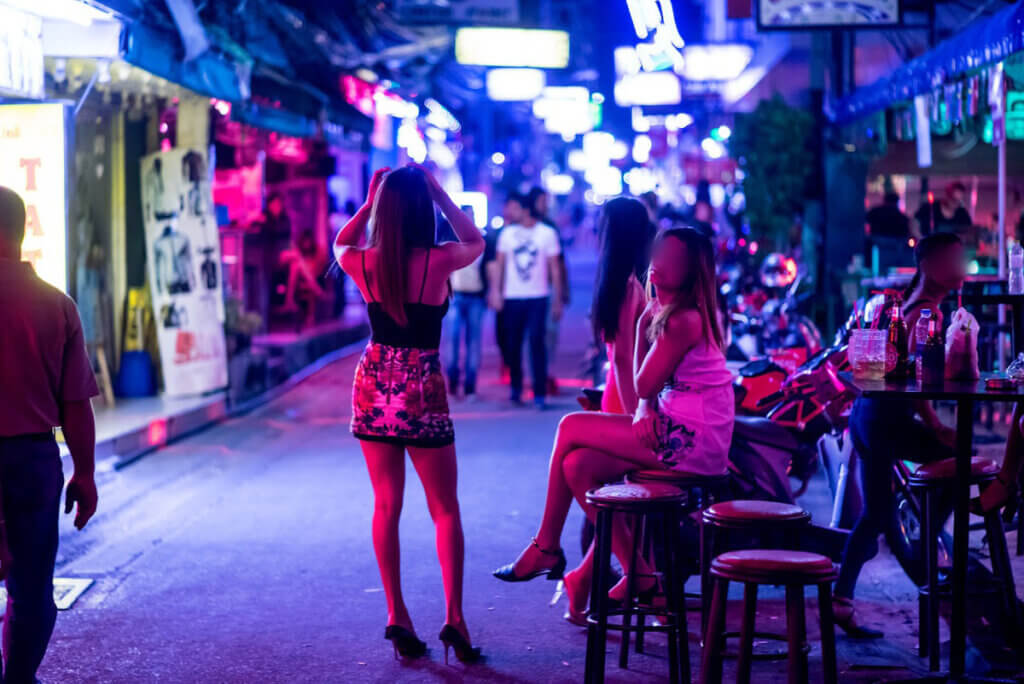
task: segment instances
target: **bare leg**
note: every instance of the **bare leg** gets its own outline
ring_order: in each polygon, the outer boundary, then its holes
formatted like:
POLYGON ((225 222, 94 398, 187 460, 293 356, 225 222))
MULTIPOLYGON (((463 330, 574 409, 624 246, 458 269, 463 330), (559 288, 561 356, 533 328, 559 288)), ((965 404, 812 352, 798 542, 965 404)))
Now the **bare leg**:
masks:
MULTIPOLYGON (((561 535, 574 494, 564 474, 564 459, 576 449, 596 449, 615 456, 619 466, 618 476, 637 467, 653 468, 664 467, 653 453, 636 438, 632 430, 632 416, 591 412, 576 412, 564 417, 559 426, 549 466, 549 479, 544 513, 536 537, 538 545, 543 549, 551 550, 559 548, 561 535)), ((515 574, 522 576, 553 563, 552 558, 531 545, 516 560, 515 574)))
MULTIPOLYGON (((591 449, 577 449, 567 456, 564 462, 565 474, 576 499, 591 522, 596 522, 596 509, 586 502, 586 493, 592 489, 610 481, 617 480, 631 470, 637 468, 635 464, 604 452, 591 449)), ((612 532, 612 549, 627 575, 632 571, 632 554, 633 534, 622 515, 613 517, 612 532)), ((641 555, 637 560, 637 571, 644 575, 650 574, 650 570, 645 559, 641 555)))
POLYGON ((1002 507, 1007 503, 1011 493, 1019 478, 1024 460, 1024 438, 1021 433, 1024 429, 1024 407, 1020 404, 1016 404, 1008 436, 1004 459, 998 479, 989 484, 980 495, 980 506, 985 511, 990 511, 1002 507))
POLYGON ((457 468, 454 444, 443 448, 408 447, 412 461, 423 484, 430 513, 435 525, 437 551, 441 567, 446 600, 446 622, 460 631, 469 640, 463 611, 464 538, 457 493, 457 468))
POLYGON ((367 465, 374 492, 374 510, 372 528, 373 542, 387 603, 389 625, 397 625, 413 630, 412 622, 402 596, 400 574, 399 520, 403 501, 405 474, 404 448, 396 445, 375 442, 361 441, 361 445, 367 465))
POLYGON ((317 281, 314 275, 307 259, 299 256, 294 263, 297 267, 299 276, 310 290, 313 292, 315 297, 319 298, 323 296, 324 292, 317 281))

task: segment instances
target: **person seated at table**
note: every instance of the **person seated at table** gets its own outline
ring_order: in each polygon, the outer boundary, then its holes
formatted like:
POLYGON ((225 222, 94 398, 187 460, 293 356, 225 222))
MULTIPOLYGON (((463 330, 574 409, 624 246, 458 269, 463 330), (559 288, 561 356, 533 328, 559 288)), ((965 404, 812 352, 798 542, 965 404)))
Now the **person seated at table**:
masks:
POLYGON ((281 261, 288 267, 288 278, 282 311, 298 311, 297 296, 301 293, 314 301, 323 297, 325 293, 317 279, 317 273, 324 273, 327 263, 327 257, 317 246, 311 231, 304 231, 300 236, 297 244, 294 249, 290 249, 281 254, 281 261))
POLYGON ((996 479, 987 485, 978 498, 972 501, 971 509, 974 514, 983 515, 1006 506, 1017 493, 1021 473, 1024 468, 1024 406, 1016 402, 1008 436, 1003 463, 996 479))
MULTIPOLYGON (((854 526, 844 551, 839 575, 833 591, 833 608, 836 624, 850 635, 861 638, 881 638, 883 633, 859 624, 853 606, 854 589, 863 565, 877 554, 877 538, 887 530, 894 502, 892 487, 893 459, 926 462, 952 457, 956 431, 941 422, 929 401, 921 400, 858 398, 854 403, 849 422, 851 437, 861 459, 861 476, 864 506, 860 517, 854 526)), ((941 326, 942 316, 940 305, 949 292, 962 286, 966 270, 964 250, 960 240, 954 233, 936 233, 922 239, 914 249, 917 271, 904 293, 902 311, 908 330, 913 331, 923 309, 930 309, 941 326)))
MULTIPOLYGON (((591 522, 596 519, 596 511, 586 503, 586 493, 594 487, 621 479, 627 472, 638 469, 679 470, 701 475, 725 474, 734 418, 733 378, 725 363, 722 334, 717 321, 715 261, 710 240, 691 228, 667 230, 655 242, 648 279, 655 293, 638 319, 633 380, 638 399, 636 416, 584 411, 567 415, 558 427, 550 463, 545 509, 537 534, 516 561, 495 571, 496 578, 515 583, 546 575, 550 579, 561 579, 567 562, 559 541, 572 500, 576 498, 591 522)), ((616 517, 611 546, 626 575, 608 594, 612 599, 624 599, 629 572, 637 571, 636 590, 649 593, 656 585, 643 558, 632 568, 632 540, 624 521, 616 517)), ((578 596, 586 596, 576 570, 565 577, 572 611, 583 613, 578 596)))

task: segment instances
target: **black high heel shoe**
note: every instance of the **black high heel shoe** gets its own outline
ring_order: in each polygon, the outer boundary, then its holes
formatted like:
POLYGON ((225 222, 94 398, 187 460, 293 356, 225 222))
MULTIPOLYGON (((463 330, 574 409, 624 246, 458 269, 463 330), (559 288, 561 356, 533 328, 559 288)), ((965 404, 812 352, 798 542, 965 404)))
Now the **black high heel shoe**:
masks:
POLYGON ((385 639, 391 641, 394 649, 396 660, 400 657, 409 658, 418 658, 424 656, 428 650, 426 643, 420 640, 414 633, 403 627, 396 625, 388 625, 385 630, 385 639))
POLYGON ((460 632, 451 625, 445 624, 440 633, 439 638, 445 646, 445 664, 448 665, 448 659, 449 649, 454 649, 457 659, 463 663, 474 663, 478 662, 483 658, 481 648, 472 646, 460 632))
POLYGON ((551 567, 534 571, 525 576, 521 577, 515 574, 515 563, 510 563, 494 571, 493 576, 500 580, 508 582, 525 582, 544 575, 550 580, 562 580, 567 563, 564 552, 561 548, 554 550, 548 550, 541 548, 534 537, 531 544, 543 554, 556 557, 555 564, 551 567))

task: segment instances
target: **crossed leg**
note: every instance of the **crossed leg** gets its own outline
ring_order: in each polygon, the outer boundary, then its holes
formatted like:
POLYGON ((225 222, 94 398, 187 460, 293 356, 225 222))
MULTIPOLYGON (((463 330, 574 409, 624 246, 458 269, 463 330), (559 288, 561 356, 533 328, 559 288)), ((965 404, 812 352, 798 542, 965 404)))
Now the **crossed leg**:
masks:
MULTIPOLYGON (((573 498, 577 500, 592 520, 596 513, 585 501, 586 491, 605 482, 613 481, 634 468, 664 468, 652 451, 633 434, 631 416, 593 412, 576 412, 564 417, 559 426, 549 466, 549 477, 544 513, 536 537, 538 549, 531 545, 516 560, 515 573, 522 576, 551 562, 540 549, 550 550, 560 548, 560 538, 573 498)), ((625 524, 620 521, 613 533, 613 550, 626 572, 630 571, 631 542, 625 524)))

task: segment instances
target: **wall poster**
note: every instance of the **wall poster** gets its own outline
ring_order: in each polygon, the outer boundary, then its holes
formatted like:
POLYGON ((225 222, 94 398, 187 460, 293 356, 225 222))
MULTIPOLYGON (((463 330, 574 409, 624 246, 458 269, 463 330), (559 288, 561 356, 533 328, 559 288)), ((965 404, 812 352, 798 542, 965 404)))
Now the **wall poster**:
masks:
POLYGON ((177 148, 152 154, 141 160, 141 182, 149 280, 166 394, 170 396, 194 395, 225 387, 228 383, 225 341, 223 327, 224 314, 219 234, 213 207, 209 168, 206 152, 197 149, 177 148))

